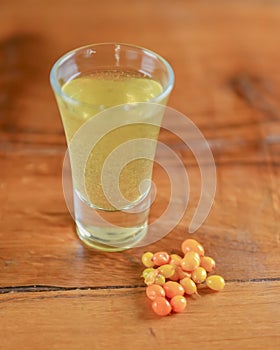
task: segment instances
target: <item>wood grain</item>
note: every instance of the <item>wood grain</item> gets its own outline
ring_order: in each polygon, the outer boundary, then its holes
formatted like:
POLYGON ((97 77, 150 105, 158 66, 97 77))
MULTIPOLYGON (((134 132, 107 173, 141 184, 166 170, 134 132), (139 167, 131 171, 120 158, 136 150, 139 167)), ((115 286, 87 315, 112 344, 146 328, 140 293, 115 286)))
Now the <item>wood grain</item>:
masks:
MULTIPOLYGON (((279 225, 280 203, 280 119, 280 49, 276 39, 280 37, 280 4, 275 0, 235 1, 126 0, 101 2, 89 0, 34 1, 2 0, 0 4, 0 282, 0 340, 4 349, 100 349, 131 349, 154 348, 184 349, 188 346, 209 349, 279 349, 279 333, 280 229, 279 225), (215 158, 218 178, 217 191, 212 210, 205 223, 194 236, 204 244, 207 252, 217 260, 218 270, 228 282, 225 292, 217 294, 207 294, 204 290, 199 300, 190 300, 186 314, 159 319, 152 314, 142 286, 140 256, 146 249, 178 251, 181 241, 188 236, 188 227, 199 198, 200 178, 196 161, 182 142, 163 129, 160 138, 180 156, 187 169, 191 186, 190 200, 184 218, 169 235, 150 246, 113 254, 90 251, 81 245, 75 234, 73 221, 65 205, 61 184, 61 168, 66 146, 61 122, 49 83, 49 72, 54 61, 66 51, 85 44, 106 41, 128 42, 149 48, 167 57, 174 69, 177 81, 169 104, 192 119, 207 138, 215 158)), ((151 220, 155 219, 167 204, 169 197, 169 181, 160 168, 156 168, 154 178, 158 187, 158 198, 151 212, 151 220)))

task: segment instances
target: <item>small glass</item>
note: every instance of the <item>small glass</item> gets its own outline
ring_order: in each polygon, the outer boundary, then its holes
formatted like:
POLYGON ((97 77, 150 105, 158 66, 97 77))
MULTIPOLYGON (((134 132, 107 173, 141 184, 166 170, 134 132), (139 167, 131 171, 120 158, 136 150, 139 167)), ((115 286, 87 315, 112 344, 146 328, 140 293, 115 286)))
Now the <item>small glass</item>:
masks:
POLYGON ((147 49, 131 45, 112 43, 104 43, 81 47, 66 54, 55 63, 51 71, 50 79, 63 122, 67 142, 72 174, 74 210, 74 217, 79 238, 88 246, 105 251, 118 251, 135 246, 147 233, 149 213, 152 171, 157 139, 163 114, 163 110, 174 84, 174 75, 171 67, 162 57, 147 49))

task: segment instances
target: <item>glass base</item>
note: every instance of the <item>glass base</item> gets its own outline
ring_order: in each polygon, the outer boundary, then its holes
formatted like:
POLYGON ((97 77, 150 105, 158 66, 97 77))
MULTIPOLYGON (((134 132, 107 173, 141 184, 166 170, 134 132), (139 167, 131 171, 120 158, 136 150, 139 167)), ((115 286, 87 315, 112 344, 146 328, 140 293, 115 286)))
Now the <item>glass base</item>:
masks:
MULTIPOLYGON (((146 236, 148 229, 148 224, 146 223, 142 226, 131 228, 123 228, 117 227, 112 233, 112 229, 107 229, 111 231, 105 233, 104 235, 107 239, 101 239, 100 234, 98 235, 99 228, 96 228, 96 236, 94 227, 90 229, 83 227, 80 223, 76 222, 76 231, 79 238, 86 246, 98 250, 108 252, 116 252, 125 250, 133 247, 146 236)), ((102 230, 104 231, 104 227, 102 230)))

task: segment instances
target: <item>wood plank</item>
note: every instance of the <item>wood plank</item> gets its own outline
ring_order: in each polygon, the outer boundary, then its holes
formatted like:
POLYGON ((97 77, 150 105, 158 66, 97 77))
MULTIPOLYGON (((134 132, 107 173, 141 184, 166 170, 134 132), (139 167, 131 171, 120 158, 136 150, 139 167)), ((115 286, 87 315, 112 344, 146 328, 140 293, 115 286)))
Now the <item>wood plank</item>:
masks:
POLYGON ((83 291, 76 290, 72 291, 25 293, 10 293, 0 297, 0 305, 1 327, 0 331, 2 347, 8 350, 17 348, 20 344, 21 349, 39 348, 43 350, 48 349, 76 349, 82 347, 86 349, 113 348, 131 349, 132 344, 135 349, 154 349, 165 348, 182 350, 187 346, 193 349, 247 349, 262 350, 269 344, 269 350, 278 350, 280 343, 279 331, 280 308, 274 306, 279 294, 280 282, 267 282, 265 283, 229 283, 222 293, 207 293, 204 288, 201 297, 193 300, 189 297, 187 309, 184 313, 161 318, 153 314, 143 288, 115 289, 106 289, 83 291))
MULTIPOLYGON (((140 257, 146 247, 139 248, 122 253, 110 254, 90 251, 81 245, 75 235, 73 222, 64 203, 60 179, 61 158, 54 155, 20 155, 14 155, 1 159, 4 171, 1 175, 2 188, 6 190, 1 192, 2 212, 2 223, 0 253, 0 286, 34 285, 93 286, 139 284, 141 271, 140 257), (108 274, 103 274, 104 264, 108 270, 108 274), (117 269, 121 274, 115 273, 117 269)), ((271 174, 267 165, 232 165, 218 166, 218 188, 212 211, 204 224, 195 235, 205 245, 206 251, 218 260, 218 270, 231 280, 237 279, 248 280, 254 278, 272 278, 279 277, 279 231, 278 208, 279 171, 277 167, 271 174)), ((188 168, 192 188, 189 207, 183 220, 166 238, 148 247, 153 251, 164 249, 178 251, 181 242, 187 235, 187 228, 191 219, 199 197, 199 170, 196 166, 188 168)), ((159 173, 154 175, 159 187, 159 202, 167 204, 169 199, 168 181, 159 173)), ((154 220, 159 214, 158 207, 152 208, 151 216, 154 220)))

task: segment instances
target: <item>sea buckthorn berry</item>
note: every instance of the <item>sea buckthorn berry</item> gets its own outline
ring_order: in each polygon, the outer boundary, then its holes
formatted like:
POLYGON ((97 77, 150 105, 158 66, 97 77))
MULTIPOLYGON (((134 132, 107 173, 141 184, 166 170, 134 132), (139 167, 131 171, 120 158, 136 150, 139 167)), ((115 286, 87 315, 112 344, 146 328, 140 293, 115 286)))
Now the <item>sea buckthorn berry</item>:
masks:
POLYGON ((181 267, 177 267, 177 269, 179 277, 180 280, 186 277, 192 278, 191 277, 191 273, 188 272, 183 270, 181 267))
POLYGON ((210 257, 206 256, 202 257, 201 256, 200 266, 204 268, 207 272, 213 272, 211 271, 215 270, 216 264, 214 259, 210 257))
POLYGON ((163 285, 166 281, 165 277, 163 275, 159 274, 155 277, 154 283, 158 285, 163 285))
POLYGON ((212 275, 206 279, 206 285, 211 289, 216 291, 220 291, 224 288, 225 284, 224 278, 218 275, 212 275))
POLYGON ((185 254, 189 252, 195 252, 199 254, 199 256, 204 256, 204 249, 202 245, 197 241, 193 239, 187 239, 182 243, 181 248, 182 252, 185 254))
POLYGON ((173 275, 169 277, 169 280, 177 282, 179 280, 180 280, 179 272, 178 269, 178 265, 177 267, 176 265, 175 270, 173 275))
POLYGON ((160 266, 166 264, 170 263, 169 262, 169 258, 170 260, 169 254, 165 252, 159 252, 155 253, 152 259, 152 261, 153 261, 155 265, 160 266))
POLYGON ((166 278, 169 278, 174 274, 175 270, 175 266, 174 266, 170 264, 164 264, 166 265, 162 265, 156 269, 160 272, 158 273, 162 275, 166 278))
POLYGON ((151 269, 153 270, 149 272, 145 278, 144 282, 146 285, 150 285, 154 283, 155 281, 156 276, 158 275, 158 271, 155 269, 151 269))
POLYGON ((146 293, 147 297, 151 300, 155 300, 158 297, 165 297, 165 293, 164 289, 161 286, 154 284, 150 285, 146 288, 146 293))
POLYGON ((176 265, 176 266, 180 266, 180 263, 182 259, 183 258, 176 254, 172 254, 171 253, 170 258, 169 264, 176 265))
POLYGON ((180 281, 180 283, 184 290, 186 294, 190 295, 197 294, 197 287, 193 280, 187 277, 186 277, 180 281))
POLYGON ((179 283, 172 281, 167 281, 163 286, 164 291, 165 289, 165 293, 168 298, 172 298, 177 295, 184 295, 184 289, 179 283))
POLYGON ((154 266, 154 262, 152 260, 154 254, 151 252, 147 252, 142 255, 142 262, 144 266, 150 268, 148 267, 152 267, 154 266))
POLYGON ((148 276, 148 274, 153 271, 155 270, 152 268, 146 268, 144 271, 143 269, 142 276, 144 279, 148 276))
POLYGON ((181 262, 181 266, 184 271, 194 271, 200 264, 200 258, 198 253, 194 252, 187 252, 181 262))
POLYGON ((183 296, 178 295, 174 297, 170 300, 170 304, 171 306, 173 311, 177 313, 181 312, 186 308, 187 302, 186 298, 183 296))
POLYGON ((176 282, 186 277, 191 277, 191 274, 185 271, 183 271, 181 267, 177 266, 176 265, 174 274, 170 277, 168 278, 172 281, 176 281, 176 282))
POLYGON ((166 316, 170 313, 172 309, 170 303, 163 297, 158 297, 153 301, 152 306, 152 308, 154 312, 158 315, 162 316, 166 316))
POLYGON ((199 268, 195 268, 197 269, 193 271, 191 277, 194 282, 199 284, 200 283, 201 283, 205 281, 207 277, 207 273, 205 269, 202 267, 197 267, 199 268))

